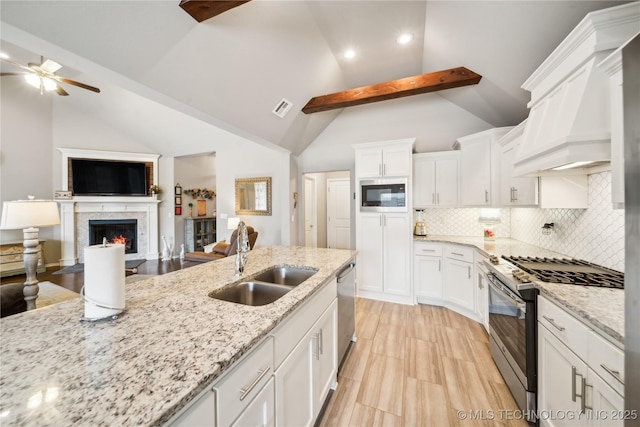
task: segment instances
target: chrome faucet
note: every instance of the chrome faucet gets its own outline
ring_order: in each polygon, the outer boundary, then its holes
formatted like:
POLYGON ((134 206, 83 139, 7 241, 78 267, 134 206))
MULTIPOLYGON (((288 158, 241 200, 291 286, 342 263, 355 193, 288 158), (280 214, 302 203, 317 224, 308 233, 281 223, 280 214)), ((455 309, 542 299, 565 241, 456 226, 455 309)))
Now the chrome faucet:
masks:
POLYGON ((237 276, 243 273, 248 257, 249 246, 247 229, 245 223, 241 220, 238 225, 237 232, 237 251, 235 263, 235 272, 237 276))

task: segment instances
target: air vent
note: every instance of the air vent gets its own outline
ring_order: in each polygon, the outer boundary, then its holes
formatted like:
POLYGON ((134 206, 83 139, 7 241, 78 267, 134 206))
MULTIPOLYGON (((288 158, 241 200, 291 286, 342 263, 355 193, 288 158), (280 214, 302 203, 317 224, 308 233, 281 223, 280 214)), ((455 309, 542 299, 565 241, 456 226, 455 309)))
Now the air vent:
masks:
POLYGON ((293 104, 289 101, 283 98, 277 105, 273 110, 272 112, 279 117, 282 118, 286 115, 291 108, 293 104))

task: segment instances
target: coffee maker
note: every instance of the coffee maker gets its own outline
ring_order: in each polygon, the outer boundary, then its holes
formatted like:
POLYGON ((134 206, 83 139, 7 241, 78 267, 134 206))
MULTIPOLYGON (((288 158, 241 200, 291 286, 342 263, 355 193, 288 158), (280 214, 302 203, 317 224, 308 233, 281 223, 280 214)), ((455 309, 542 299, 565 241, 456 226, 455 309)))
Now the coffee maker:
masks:
POLYGON ((414 235, 419 236, 425 236, 427 235, 426 226, 424 220, 424 210, 422 209, 416 209, 417 222, 415 223, 414 230, 414 235))

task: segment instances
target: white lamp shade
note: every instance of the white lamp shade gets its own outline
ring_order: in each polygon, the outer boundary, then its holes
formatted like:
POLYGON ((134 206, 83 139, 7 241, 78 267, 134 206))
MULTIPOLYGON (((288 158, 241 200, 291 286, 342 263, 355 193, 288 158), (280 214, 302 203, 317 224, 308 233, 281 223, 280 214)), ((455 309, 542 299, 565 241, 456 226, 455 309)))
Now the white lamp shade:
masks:
POLYGON ((240 218, 236 217, 230 217, 229 219, 228 217, 228 222, 227 226, 229 230, 235 229, 238 227, 240 220, 240 218))
POLYGON ((60 224, 60 220, 57 203, 51 200, 18 200, 3 203, 2 217, 0 223, 0 229, 23 229, 31 227, 43 227, 52 226, 60 224))

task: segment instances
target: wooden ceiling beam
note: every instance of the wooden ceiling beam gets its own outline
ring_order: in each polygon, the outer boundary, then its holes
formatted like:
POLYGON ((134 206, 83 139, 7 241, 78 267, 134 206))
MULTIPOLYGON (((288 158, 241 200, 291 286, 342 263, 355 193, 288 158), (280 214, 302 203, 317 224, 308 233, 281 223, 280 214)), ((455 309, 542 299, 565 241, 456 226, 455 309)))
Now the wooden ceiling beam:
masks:
POLYGON ((359 105, 415 95, 476 84, 480 82, 482 76, 464 67, 450 69, 414 76, 352 89, 312 98, 302 109, 303 113, 308 114, 359 105))
POLYGON ((202 22, 208 19, 223 13, 231 9, 239 6, 250 1, 251 0, 238 1, 216 0, 211 1, 207 0, 181 0, 179 6, 197 21, 202 22))

